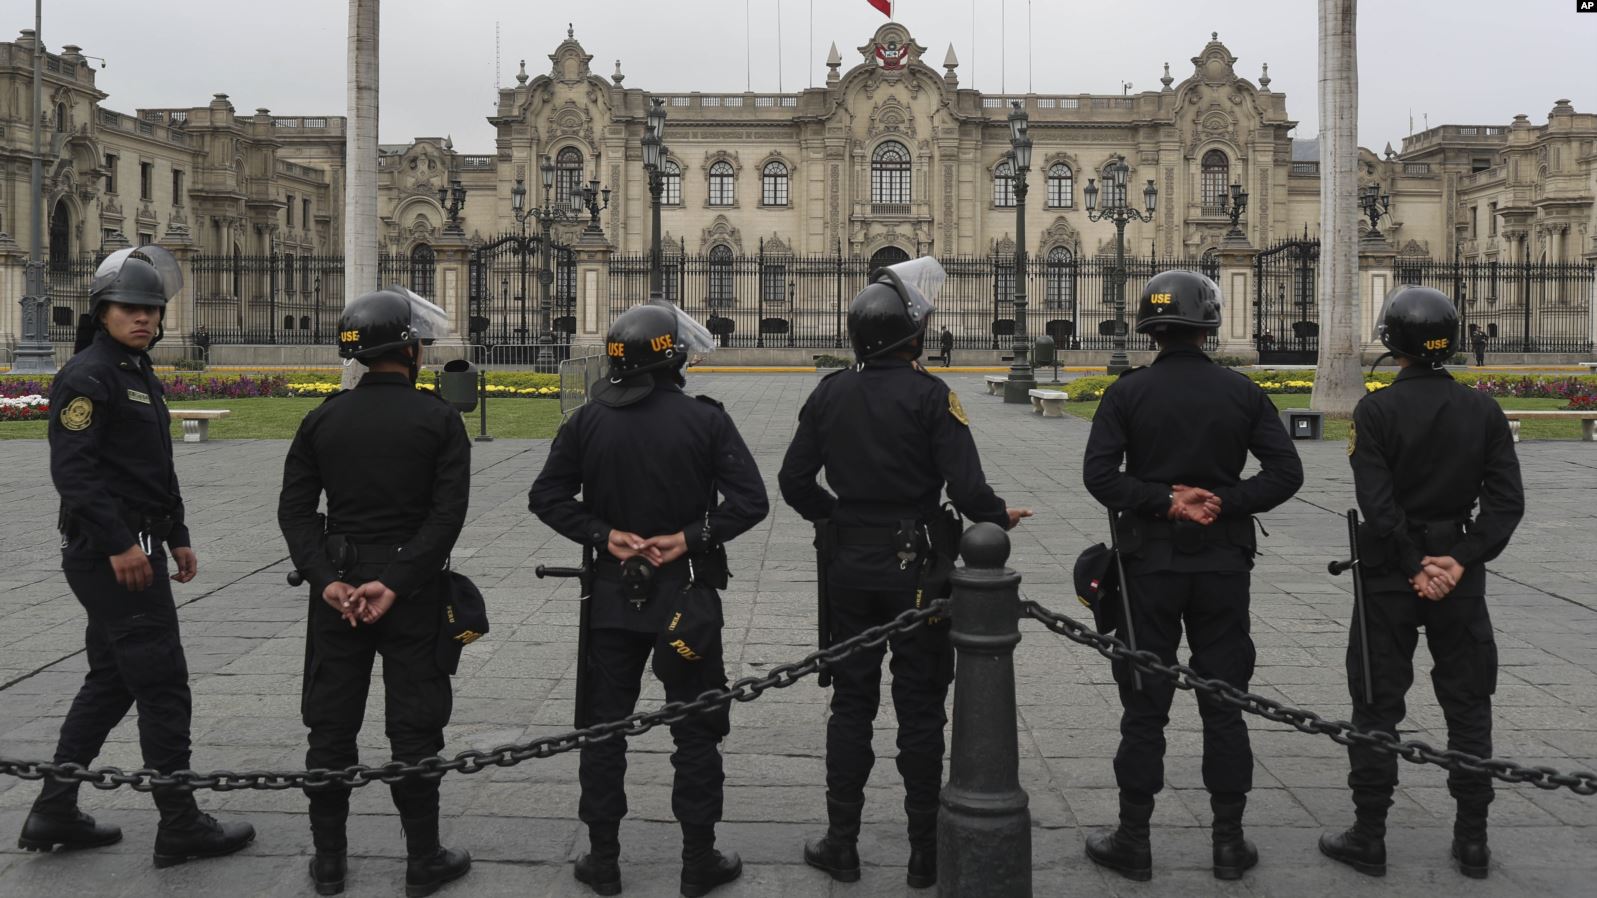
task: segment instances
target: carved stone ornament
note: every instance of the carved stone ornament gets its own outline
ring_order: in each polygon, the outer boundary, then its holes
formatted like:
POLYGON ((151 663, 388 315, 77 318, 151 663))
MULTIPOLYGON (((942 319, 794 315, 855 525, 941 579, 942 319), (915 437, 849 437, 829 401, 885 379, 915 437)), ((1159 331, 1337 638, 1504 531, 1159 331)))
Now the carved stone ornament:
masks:
POLYGON ((1057 216, 1051 225, 1042 231, 1040 245, 1044 247, 1063 246, 1074 248, 1079 245, 1080 235, 1065 216, 1057 216))
POLYGON ((730 246, 734 254, 740 256, 744 254, 740 230, 732 224, 725 214, 718 214, 709 226, 702 230, 700 250, 701 254, 707 254, 712 246, 719 243, 726 244, 730 246))

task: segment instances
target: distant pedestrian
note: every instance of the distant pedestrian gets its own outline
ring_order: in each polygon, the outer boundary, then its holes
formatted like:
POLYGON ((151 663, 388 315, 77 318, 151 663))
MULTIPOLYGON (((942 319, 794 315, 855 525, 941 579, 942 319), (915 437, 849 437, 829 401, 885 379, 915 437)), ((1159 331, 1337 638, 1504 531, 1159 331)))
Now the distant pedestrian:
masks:
POLYGON ((1489 338, 1486 332, 1479 325, 1471 324, 1471 343, 1477 366, 1484 366, 1486 348, 1489 338))
POLYGON ((209 348, 211 340, 207 327, 203 324, 198 326, 193 336, 193 344, 196 348, 199 361, 208 365, 209 361, 209 348))
POLYGON ((954 347, 954 337, 946 326, 941 330, 940 343, 944 366, 947 367, 951 366, 951 354, 954 347))

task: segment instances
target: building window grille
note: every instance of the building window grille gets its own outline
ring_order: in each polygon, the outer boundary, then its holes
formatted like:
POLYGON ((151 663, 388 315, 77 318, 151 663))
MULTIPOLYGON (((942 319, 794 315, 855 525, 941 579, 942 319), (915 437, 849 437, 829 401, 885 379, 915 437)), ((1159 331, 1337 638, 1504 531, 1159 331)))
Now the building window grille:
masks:
POLYGON ((878 146, 873 153, 871 173, 871 195, 873 204, 907 204, 911 202, 910 159, 908 152, 902 144, 892 141, 887 141, 878 146))

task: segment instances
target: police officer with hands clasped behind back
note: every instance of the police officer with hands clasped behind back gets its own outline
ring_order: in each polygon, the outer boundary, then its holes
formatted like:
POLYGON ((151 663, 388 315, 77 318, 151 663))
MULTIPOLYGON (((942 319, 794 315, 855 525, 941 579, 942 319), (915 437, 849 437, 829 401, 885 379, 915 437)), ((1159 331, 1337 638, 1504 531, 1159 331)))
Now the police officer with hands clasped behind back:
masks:
MULTIPOLYGON (((946 594, 961 529, 956 515, 938 511, 944 485, 959 515, 1011 528, 1031 511, 1008 508, 987 484, 964 410, 944 381, 926 372, 918 363, 937 292, 947 275, 935 259, 924 257, 872 272, 869 285, 850 302, 847 325, 858 364, 823 378, 801 409, 797 431, 781 467, 779 482, 785 502, 818 526, 823 614, 831 618, 823 640, 841 641, 946 594), (815 481, 823 468, 831 493, 815 481)), ((907 883, 924 889, 936 884, 936 824, 944 752, 945 702, 954 660, 946 626, 930 626, 890 639, 893 701, 898 720, 898 768, 904 780, 910 854, 907 883)), ((880 669, 885 646, 857 652, 831 667, 834 685, 826 748, 828 830, 825 836, 804 846, 805 862, 846 883, 861 877, 857 845, 866 784, 873 764, 872 727, 880 700, 880 669)))
MULTIPOLYGON (((165 306, 183 288, 181 271, 171 254, 157 246, 114 252, 100 264, 90 285, 92 341, 63 366, 51 384, 49 433, 51 476, 61 498, 62 565, 70 588, 87 613, 87 675, 61 727, 54 763, 91 764, 111 731, 137 703, 143 765, 165 775, 190 768, 191 692, 171 584, 190 582, 198 573, 173 460, 168 411, 147 350, 160 338, 165 306), (168 573, 168 551, 177 571, 168 573)), ((238 851, 254 838, 254 829, 245 823, 220 823, 198 809, 192 791, 164 786, 152 792, 161 817, 153 851, 157 868, 238 851)), ((46 781, 24 824, 18 847, 38 851, 98 847, 120 841, 119 828, 97 822, 77 808, 78 783, 46 781)))
MULTIPOLYGON (((391 287, 352 299, 339 320, 339 355, 368 367, 355 389, 334 393, 303 419, 285 461, 277 518, 293 561, 310 588, 302 715, 309 732, 307 767, 339 769, 358 763, 357 737, 362 726, 375 655, 382 655, 386 730, 395 761, 411 764, 440 753, 452 708, 450 676, 459 657, 442 628, 452 578, 444 569, 466 518, 470 480, 470 445, 459 413, 435 394, 415 389, 424 342, 447 335, 446 314, 436 306, 403 288, 391 287), (316 512, 323 491, 328 499, 325 518, 316 512)), ((390 785, 407 845, 406 892, 410 897, 427 895, 469 871, 469 854, 439 845, 439 780, 411 778, 390 785)), ((309 872, 320 895, 344 890, 349 787, 306 787, 315 853, 309 872)))
MULTIPOLYGON (((1405 696, 1413 681, 1412 660, 1422 626, 1434 663, 1431 679, 1448 727, 1448 749, 1492 757, 1491 699, 1497 678, 1497 650, 1485 599, 1485 564, 1502 553, 1524 513, 1524 493, 1508 423, 1494 399, 1459 384, 1440 366, 1455 354, 1459 319, 1452 300, 1436 289, 1405 285, 1387 297, 1380 337, 1401 368, 1393 384, 1363 397, 1355 408, 1348 448, 1357 499, 1365 520, 1359 529, 1358 575, 1363 575, 1372 702, 1366 702, 1358 628, 1353 629, 1347 656, 1354 725, 1360 730, 1393 735, 1406 713, 1405 696)), ((1349 747, 1355 826, 1320 838, 1322 853, 1368 875, 1385 875, 1385 820, 1399 776, 1396 757, 1352 743, 1349 747)), ((1452 854, 1461 872, 1474 879, 1488 876, 1487 809, 1493 797, 1492 779, 1484 772, 1452 771, 1448 774, 1448 789, 1457 803, 1452 854)))
MULTIPOLYGON (((682 370, 690 353, 714 350, 710 332, 673 305, 654 299, 617 316, 607 335, 609 375, 591 388, 590 399, 561 426, 529 494, 529 507, 545 524, 593 554, 585 656, 579 658, 579 727, 617 720, 634 713, 645 663, 650 660, 669 702, 688 701, 727 684, 721 645, 720 590, 728 578, 725 545, 768 515, 767 493, 752 455, 727 412, 713 398, 685 395, 682 370)), ((729 709, 724 706, 670 725, 675 746, 672 809, 683 831, 681 895, 696 898, 742 875, 741 859, 715 850, 715 827, 722 817, 724 772, 718 745, 729 731, 729 709)), ((615 736, 581 747, 579 818, 587 825, 590 849, 574 865, 574 877, 602 896, 621 893, 619 825, 627 810, 624 780, 627 763, 625 738, 615 736)))
MULTIPOLYGON (((1213 280, 1192 271, 1165 271, 1150 279, 1141 295, 1135 330, 1152 336, 1161 349, 1151 366, 1129 370, 1106 390, 1093 420, 1082 467, 1086 489, 1115 515, 1136 645, 1173 664, 1184 625, 1193 669, 1246 690, 1254 667, 1255 649, 1249 633, 1249 575, 1256 552, 1253 517, 1287 501, 1303 483, 1302 464, 1269 397, 1246 377, 1214 364, 1201 348, 1206 336, 1220 325, 1221 295, 1213 280), (1250 451, 1262 468, 1246 480, 1241 475, 1250 451)), ((1113 764, 1120 793, 1119 828, 1088 838, 1085 853, 1097 863, 1138 882, 1152 877, 1149 821, 1164 780, 1165 727, 1176 686, 1164 677, 1134 677, 1126 663, 1113 663, 1123 707, 1120 745, 1113 764)), ((1243 838, 1242 819, 1254 767, 1248 733, 1240 711, 1196 692, 1203 729, 1203 781, 1211 795, 1214 876, 1234 880, 1258 862, 1256 848, 1243 838)))

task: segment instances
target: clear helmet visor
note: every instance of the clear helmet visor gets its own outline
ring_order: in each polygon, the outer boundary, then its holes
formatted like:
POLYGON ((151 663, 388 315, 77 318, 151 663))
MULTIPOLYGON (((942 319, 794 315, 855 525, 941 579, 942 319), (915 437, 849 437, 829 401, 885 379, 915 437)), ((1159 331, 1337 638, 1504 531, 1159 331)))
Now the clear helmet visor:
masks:
POLYGON ((872 274, 886 274, 903 288, 902 293, 911 319, 917 323, 924 323, 935 309, 936 301, 943 285, 947 279, 947 273, 935 257, 925 256, 886 267, 872 274))
POLYGON ((651 297, 650 303, 669 309, 675 317, 677 334, 676 345, 684 351, 699 353, 712 352, 718 344, 706 326, 689 315, 678 306, 657 297, 651 297))
POLYGON ((411 318, 411 327, 414 337, 426 341, 434 341, 447 338, 452 334, 448 313, 442 308, 407 288, 399 285, 391 285, 385 290, 404 296, 410 304, 411 318))
POLYGON ((152 265, 160 277, 165 298, 169 301, 180 293, 184 284, 183 272, 175 257, 167 250, 154 244, 137 247, 129 247, 110 254, 98 266, 91 281, 90 292, 96 294, 115 285, 122 272, 123 267, 129 259, 136 258, 152 265))

